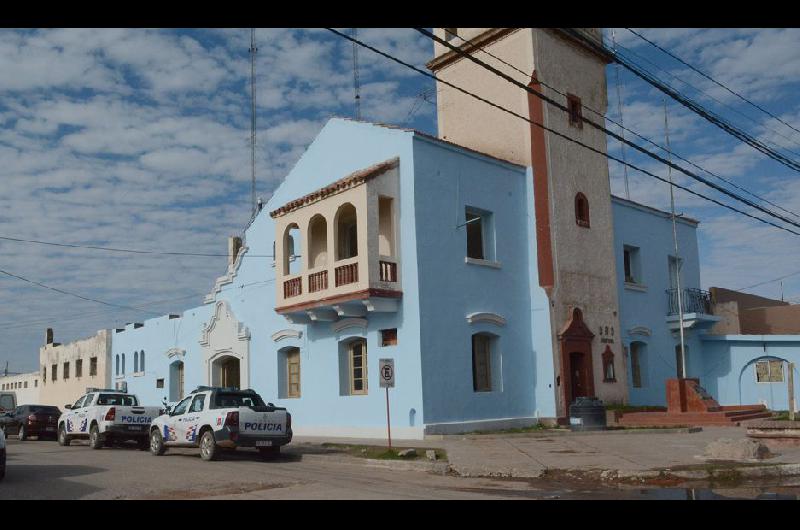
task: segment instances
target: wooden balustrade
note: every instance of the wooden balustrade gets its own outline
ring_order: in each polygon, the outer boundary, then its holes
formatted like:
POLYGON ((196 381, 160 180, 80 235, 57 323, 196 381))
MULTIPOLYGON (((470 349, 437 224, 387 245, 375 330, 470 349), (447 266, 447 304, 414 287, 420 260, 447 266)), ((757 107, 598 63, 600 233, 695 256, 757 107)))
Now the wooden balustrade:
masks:
POLYGON ((323 270, 312 274, 308 275, 308 292, 311 293, 327 289, 328 287, 328 270, 323 270))
POLYGON ((358 282, 358 262, 340 266, 335 268, 335 286, 337 287, 348 284, 358 282))
POLYGON ((379 279, 384 282, 397 282, 397 264, 393 262, 383 261, 379 261, 380 270, 380 274, 379 279))
POLYGON ((288 298, 301 295, 302 293, 302 277, 297 277, 284 281, 284 298, 288 298))

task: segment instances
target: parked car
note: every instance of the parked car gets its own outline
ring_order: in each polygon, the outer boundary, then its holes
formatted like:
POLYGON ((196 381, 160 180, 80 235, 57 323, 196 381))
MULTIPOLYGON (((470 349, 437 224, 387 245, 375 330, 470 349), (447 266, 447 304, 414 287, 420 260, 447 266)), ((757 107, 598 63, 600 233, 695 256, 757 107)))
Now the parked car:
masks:
POLYGON ((57 436, 57 422, 61 412, 57 407, 42 405, 22 405, 0 417, 0 424, 7 435, 16 434, 21 442, 34 435, 41 440, 47 438, 55 440, 57 436))
POLYGON ((288 444, 292 440, 291 415, 286 409, 265 403, 255 390, 200 386, 165 414, 154 419, 150 431, 150 451, 157 456, 162 455, 168 447, 199 447, 202 460, 213 460, 219 457, 220 449, 234 449, 238 447, 256 447, 264 457, 279 454, 281 446, 288 444))
POLYGON ((6 448, 5 437, 4 433, 0 430, 0 480, 4 479, 6 468, 6 448))
POLYGON ((149 427, 153 419, 161 413, 161 407, 145 407, 140 405, 137 396, 111 389, 88 388, 86 393, 73 404, 64 406, 67 410, 58 418, 58 440, 60 445, 65 446, 70 445, 71 440, 77 438, 88 438, 92 449, 99 449, 116 441, 136 440, 141 449, 147 449, 149 427))

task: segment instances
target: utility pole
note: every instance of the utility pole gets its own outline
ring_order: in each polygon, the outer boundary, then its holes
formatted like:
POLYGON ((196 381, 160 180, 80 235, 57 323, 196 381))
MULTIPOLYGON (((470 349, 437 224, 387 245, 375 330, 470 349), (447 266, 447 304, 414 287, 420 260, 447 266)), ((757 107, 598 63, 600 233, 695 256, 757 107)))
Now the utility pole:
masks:
MULTIPOLYGON (((354 86, 355 115, 355 119, 360 120, 361 118, 360 93, 359 64, 358 66, 358 44, 353 41, 353 64, 354 86)), ((357 28, 352 28, 352 35, 354 39, 358 38, 357 28)))
MULTIPOLYGON (((683 320, 682 291, 680 277, 681 262, 679 252, 676 224, 674 193, 674 187, 672 182, 671 165, 668 166, 668 174, 670 186, 671 214, 673 237, 676 265, 676 282, 679 317, 681 372, 682 378, 686 378, 687 374, 686 370, 685 347, 685 341, 683 320)), ((668 160, 671 164, 671 150, 669 140, 669 133, 666 97, 663 101, 664 107, 666 147, 667 147, 668 160)))
POLYGON ((256 142, 256 101, 255 78, 255 60, 257 49, 255 42, 255 28, 251 28, 251 45, 249 51, 251 58, 251 215, 253 216, 257 213, 256 196, 255 156, 256 142))

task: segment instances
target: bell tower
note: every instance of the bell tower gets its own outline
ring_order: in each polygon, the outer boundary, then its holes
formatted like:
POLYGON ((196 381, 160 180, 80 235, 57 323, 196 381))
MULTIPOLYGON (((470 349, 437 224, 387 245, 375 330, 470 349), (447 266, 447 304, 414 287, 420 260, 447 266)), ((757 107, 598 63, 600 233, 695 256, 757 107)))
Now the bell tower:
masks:
MULTIPOLYGON (((462 93, 442 83, 437 83, 438 137, 510 161, 532 167, 539 281, 549 296, 552 330, 532 330, 551 334, 555 372, 551 382, 555 393, 557 416, 567 416, 569 403, 580 395, 593 394, 605 401, 621 403, 627 401, 627 374, 621 341, 611 200, 607 158, 559 136, 462 93), (581 341, 575 342, 575 330, 581 330, 581 341)), ((567 108, 566 112, 513 84, 435 41, 433 58, 427 65, 438 77, 604 153, 607 148, 606 134, 584 123, 583 117, 602 124, 607 105, 606 68, 609 58, 587 47, 567 30, 552 28, 435 28, 434 34, 567 108)), ((598 28, 569 28, 600 43, 603 32, 598 28)))

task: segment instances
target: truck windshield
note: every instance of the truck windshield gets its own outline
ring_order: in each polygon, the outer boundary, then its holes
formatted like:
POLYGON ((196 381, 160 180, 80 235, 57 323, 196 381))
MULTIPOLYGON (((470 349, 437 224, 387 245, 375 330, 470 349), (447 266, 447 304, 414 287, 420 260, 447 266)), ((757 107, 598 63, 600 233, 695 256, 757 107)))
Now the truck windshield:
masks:
POLYGON ((265 406, 263 400, 256 394, 232 392, 219 392, 215 394, 211 408, 223 408, 247 406, 249 407, 258 406, 265 406))
POLYGON ((138 405, 136 397, 137 396, 124 394, 100 394, 96 405, 134 406, 138 405))

